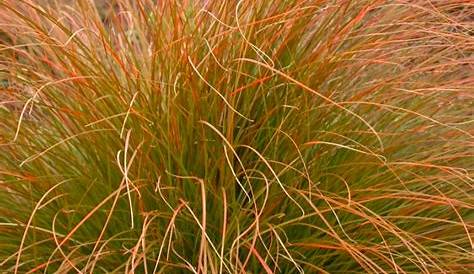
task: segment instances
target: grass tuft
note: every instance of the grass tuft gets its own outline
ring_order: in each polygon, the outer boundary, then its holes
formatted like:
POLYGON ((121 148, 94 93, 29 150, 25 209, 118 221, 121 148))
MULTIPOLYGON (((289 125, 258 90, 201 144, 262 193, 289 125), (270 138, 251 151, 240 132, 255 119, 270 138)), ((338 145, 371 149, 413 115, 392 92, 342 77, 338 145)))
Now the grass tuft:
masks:
POLYGON ((421 1, 318 0, 270 1, 155 1, 149 0, 79 1, 0 0, 0 272, 10 273, 390 273, 469 273, 474 267, 474 151, 473 4, 468 0, 421 1))

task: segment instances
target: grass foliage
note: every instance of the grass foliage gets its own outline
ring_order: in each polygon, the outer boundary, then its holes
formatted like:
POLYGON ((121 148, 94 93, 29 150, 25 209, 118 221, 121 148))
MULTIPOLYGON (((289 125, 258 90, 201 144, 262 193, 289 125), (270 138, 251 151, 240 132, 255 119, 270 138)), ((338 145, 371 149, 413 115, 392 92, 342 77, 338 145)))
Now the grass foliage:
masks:
POLYGON ((1 0, 0 11, 0 273, 330 273, 468 273, 474 269, 473 250, 474 212, 474 155, 473 2, 465 0, 415 1, 342 0, 190 1, 115 0, 104 4, 88 0, 62 1, 1 0))

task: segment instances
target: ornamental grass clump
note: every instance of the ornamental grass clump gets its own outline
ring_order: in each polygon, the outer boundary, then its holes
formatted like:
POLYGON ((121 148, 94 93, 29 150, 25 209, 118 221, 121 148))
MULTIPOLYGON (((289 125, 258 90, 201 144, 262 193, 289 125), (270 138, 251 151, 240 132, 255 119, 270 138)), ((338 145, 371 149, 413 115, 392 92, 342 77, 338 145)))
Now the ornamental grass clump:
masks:
POLYGON ((322 0, 222 1, 152 0, 74 1, 0 0, 0 273, 453 273, 468 273, 474 269, 474 182, 473 5, 469 0, 414 1, 322 0))

